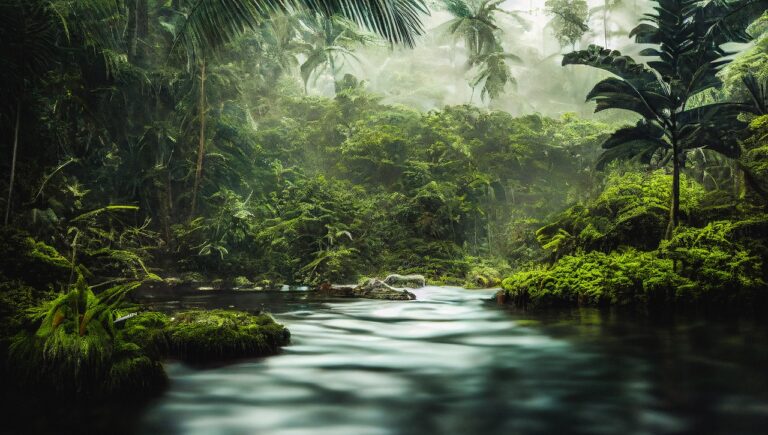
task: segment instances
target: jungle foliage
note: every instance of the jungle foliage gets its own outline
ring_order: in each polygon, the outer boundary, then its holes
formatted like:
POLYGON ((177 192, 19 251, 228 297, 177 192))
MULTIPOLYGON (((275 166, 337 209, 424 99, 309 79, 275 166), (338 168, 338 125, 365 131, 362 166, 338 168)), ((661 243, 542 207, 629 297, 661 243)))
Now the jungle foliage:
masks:
POLYGON ((757 0, 700 2, 683 0, 658 0, 654 9, 630 34, 638 44, 652 44, 639 53, 653 59, 644 65, 618 52, 595 46, 565 55, 562 64, 582 64, 606 70, 615 75, 600 81, 586 97, 597 102, 596 110, 621 109, 635 112, 643 118, 634 126, 617 129, 602 145, 605 151, 596 164, 601 168, 610 168, 613 161, 628 160, 657 170, 645 173, 614 171, 600 196, 568 209, 536 232, 540 245, 550 252, 550 266, 516 273, 504 281, 499 297, 521 306, 630 304, 651 307, 697 306, 720 307, 736 306, 751 311, 766 304, 766 228, 764 174, 761 164, 765 138, 766 84, 761 66, 766 1, 757 0), (725 43, 750 41, 757 36, 757 44, 730 68, 725 43), (671 176, 665 169, 671 163, 671 176))
MULTIPOLYGON (((504 286, 499 296, 521 306, 603 305, 760 307, 766 305, 768 179, 765 0, 663 0, 632 33, 651 61, 644 65, 614 50, 595 46, 566 55, 562 63, 594 66, 616 75, 598 82, 587 97, 598 109, 625 109, 643 118, 631 126, 620 126, 567 114, 518 116, 464 104, 424 112, 385 103, 341 67, 356 60, 355 47, 376 43, 412 45, 421 33, 422 0, 379 1, 84 1, 0 1, 0 139, 4 220, 0 235, 0 348, 3 378, 12 373, 25 387, 90 397, 155 391, 166 381, 159 361, 169 357, 195 361, 275 354, 291 336, 268 315, 223 311, 127 315, 141 310, 127 302, 132 288, 168 277, 235 286, 356 282, 362 277, 392 272, 425 274, 430 282, 480 287, 504 286), (724 44, 754 39, 755 45, 729 65, 724 44), (330 75, 333 98, 308 96, 309 85, 330 75)), ((471 86, 484 99, 498 99, 514 80, 509 62, 518 60, 501 28, 501 1, 443 1, 452 18, 447 29, 465 48, 471 86)), ((590 28, 587 3, 577 0, 546 2, 559 43, 575 48, 590 28)), ((607 1, 603 8, 603 41, 609 39, 607 1)))

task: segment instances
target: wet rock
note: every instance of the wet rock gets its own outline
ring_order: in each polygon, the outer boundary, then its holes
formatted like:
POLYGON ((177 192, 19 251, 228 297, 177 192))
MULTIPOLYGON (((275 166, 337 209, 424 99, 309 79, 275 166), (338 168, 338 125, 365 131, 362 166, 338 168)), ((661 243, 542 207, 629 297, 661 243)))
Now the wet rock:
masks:
POLYGON ((367 280, 363 285, 344 285, 332 284, 325 282, 318 287, 318 293, 324 296, 330 297, 349 298, 362 298, 388 300, 414 300, 416 295, 404 289, 396 288, 392 287, 380 280, 375 278, 367 280))
POLYGON ((385 278, 383 282, 390 286, 397 287, 418 288, 423 287, 427 284, 424 275, 414 274, 406 275, 394 274, 390 274, 385 278))
POLYGON ((380 280, 373 278, 359 286, 355 287, 354 292, 357 297, 375 299, 398 300, 414 300, 416 299, 414 294, 404 289, 395 288, 380 280))

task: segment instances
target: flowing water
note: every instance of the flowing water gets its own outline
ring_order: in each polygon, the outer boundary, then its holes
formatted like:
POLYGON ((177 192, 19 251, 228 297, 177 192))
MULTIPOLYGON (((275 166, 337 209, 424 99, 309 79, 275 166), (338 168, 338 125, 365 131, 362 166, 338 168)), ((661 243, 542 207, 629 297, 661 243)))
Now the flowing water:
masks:
POLYGON ((768 428, 768 333, 764 326, 732 322, 715 323, 694 320, 654 321, 629 315, 592 310, 531 314, 509 312, 489 301, 494 292, 442 287, 416 289, 417 301, 344 300, 323 302, 311 300, 305 292, 262 293, 200 292, 173 299, 152 299, 156 305, 168 308, 196 306, 259 309, 266 305, 292 331, 292 344, 277 356, 216 367, 195 368, 172 362, 167 367, 172 383, 169 391, 146 410, 137 427, 141 434, 259 434, 282 435, 325 434, 339 435, 412 434, 590 434, 765 433, 768 428))

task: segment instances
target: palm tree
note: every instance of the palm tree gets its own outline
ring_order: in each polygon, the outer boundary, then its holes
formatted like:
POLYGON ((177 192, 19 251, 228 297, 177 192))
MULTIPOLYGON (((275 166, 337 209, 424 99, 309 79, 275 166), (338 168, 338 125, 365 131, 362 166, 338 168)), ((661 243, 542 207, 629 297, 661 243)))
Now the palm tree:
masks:
POLYGON ((519 57, 509 53, 505 53, 499 38, 501 30, 496 21, 496 13, 506 13, 522 23, 522 19, 515 14, 500 9, 500 5, 505 0, 444 0, 445 8, 454 18, 445 24, 448 32, 457 40, 463 40, 467 54, 467 69, 475 67, 479 70, 470 83, 474 95, 474 90, 478 85, 483 84, 481 97, 493 99, 500 95, 507 83, 515 83, 506 61, 520 61, 519 57))
POLYGON ((482 85, 481 92, 481 99, 485 100, 487 98, 492 100, 498 97, 504 90, 507 84, 516 85, 516 81, 507 62, 511 61, 517 63, 523 62, 519 57, 510 53, 504 53, 500 48, 499 50, 485 55, 481 55, 472 61, 477 65, 478 72, 470 83, 473 93, 476 87, 482 85))
POLYGON ((285 14, 274 17, 267 22, 261 35, 263 41, 262 56, 267 57, 275 70, 269 77, 275 78, 281 74, 288 73, 296 70, 301 65, 297 56, 305 50, 304 46, 298 38, 298 30, 300 23, 297 17, 285 14))
POLYGON ((353 51, 354 46, 362 46, 374 41, 371 36, 356 30, 354 22, 340 17, 327 17, 312 15, 302 19, 303 31, 301 32, 304 50, 307 56, 306 60, 299 66, 306 93, 310 77, 314 75, 316 81, 319 73, 327 69, 330 73, 334 83, 334 91, 338 92, 339 88, 338 81, 338 75, 344 63, 349 59, 358 60, 353 51))
POLYGON ((672 199, 668 237, 679 223, 680 171, 684 163, 687 150, 703 147, 731 157, 737 157, 740 150, 735 133, 745 126, 736 118, 740 113, 753 110, 751 105, 727 102, 712 103, 691 107, 692 98, 705 91, 719 87, 722 83, 716 74, 721 67, 730 61, 724 58, 728 53, 720 46, 729 42, 749 42, 750 36, 744 31, 750 22, 759 17, 768 8, 768 0, 714 0, 705 4, 692 0, 657 0, 656 13, 650 15, 629 34, 640 44, 655 44, 655 48, 646 48, 639 54, 656 58, 645 65, 636 63, 631 57, 597 46, 565 55, 562 63, 587 65, 606 70, 616 75, 598 82, 586 98, 597 102, 596 111, 611 109, 629 110, 644 117, 635 126, 619 129, 602 144, 606 151, 600 160, 605 161, 620 157, 632 157, 648 163, 657 152, 662 153, 662 164, 672 161, 672 199))
POLYGON ((289 12, 298 10, 321 15, 326 17, 339 16, 350 20, 380 35, 389 42, 413 46, 417 36, 424 33, 420 15, 429 13, 424 0, 242 0, 196 0, 189 8, 184 21, 177 36, 177 46, 183 47, 189 55, 198 56, 232 41, 247 30, 255 30, 260 22, 278 12, 289 12))

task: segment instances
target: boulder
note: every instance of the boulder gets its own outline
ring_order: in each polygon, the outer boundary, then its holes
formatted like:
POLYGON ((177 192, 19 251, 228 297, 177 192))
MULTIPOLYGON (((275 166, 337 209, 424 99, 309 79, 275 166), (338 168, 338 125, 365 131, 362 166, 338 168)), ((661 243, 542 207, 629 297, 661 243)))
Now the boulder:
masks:
POLYGON ((397 300, 414 300, 416 295, 404 289, 400 289, 390 286, 385 282, 375 278, 371 278, 363 284, 356 287, 353 292, 356 297, 376 299, 397 300))
POLYGON ((378 279, 370 279, 361 285, 339 285, 327 283, 321 284, 318 288, 318 293, 324 296, 346 298, 361 298, 390 300, 414 300, 416 295, 404 289, 400 289, 392 287, 378 279))
POLYGON ((424 275, 414 274, 406 275, 394 274, 390 274, 384 279, 384 283, 390 286, 397 287, 418 288, 426 286, 426 281, 424 275))

